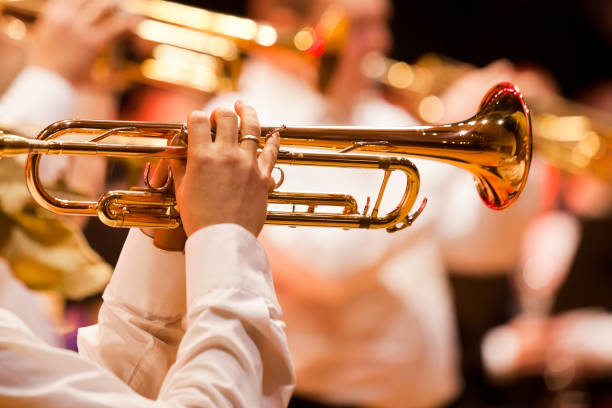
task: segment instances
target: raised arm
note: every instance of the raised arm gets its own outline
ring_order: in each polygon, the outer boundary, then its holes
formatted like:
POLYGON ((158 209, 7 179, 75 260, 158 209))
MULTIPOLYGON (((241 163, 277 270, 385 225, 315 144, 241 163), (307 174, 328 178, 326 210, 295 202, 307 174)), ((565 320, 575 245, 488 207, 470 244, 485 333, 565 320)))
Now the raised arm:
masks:
POLYGON ((289 354, 267 260, 264 252, 255 239, 262 228, 266 213, 266 198, 279 145, 278 135, 269 138, 261 154, 256 158, 257 143, 247 135, 259 135, 259 125, 254 109, 238 102, 235 107, 241 118, 242 143, 237 140, 238 121, 231 111, 219 109, 212 113, 211 120, 217 131, 215 142, 211 140, 208 120, 200 113, 190 116, 189 153, 186 169, 181 163, 174 163, 173 170, 179 181, 177 197, 187 235, 186 254, 188 329, 179 348, 176 364, 171 368, 159 396, 190 404, 203 397, 215 406, 253 406, 282 407, 288 403, 294 380, 293 369, 289 354), (206 388, 198 389, 191 386, 188 367, 219 380, 206 388), (216 203, 216 213, 195 203, 216 203), (206 344, 197 359, 193 359, 196 345, 206 344), (187 389, 188 393, 176 393, 187 389))
MULTIPOLYGON (((223 373, 223 383, 230 384, 239 376, 241 385, 222 392, 212 384, 207 391, 208 397, 223 395, 239 406, 248 406, 250 402, 264 398, 269 406, 281 406, 287 403, 293 379, 293 369, 291 364, 266 256, 256 239, 265 218, 267 189, 278 146, 277 137, 271 137, 260 157, 256 158, 256 144, 248 139, 238 145, 236 115, 229 111, 217 110, 211 117, 217 128, 217 140, 212 142, 207 118, 197 112, 189 121, 190 144, 188 164, 172 163, 178 181, 177 196, 185 228, 190 237, 186 245, 187 273, 185 278, 185 257, 182 253, 164 251, 153 247, 151 239, 138 231, 131 231, 110 284, 105 293, 98 325, 83 329, 79 333, 79 352, 109 369, 136 391, 149 398, 155 398, 170 366, 175 362, 178 345, 190 351, 180 353, 159 398, 181 397, 177 387, 196 370, 203 379, 223 373), (193 362, 194 350, 201 349, 209 358, 200 358, 201 366, 193 362), (184 338, 181 324, 187 305, 189 330, 184 338), (226 318, 225 324, 214 324, 226 318), (207 139, 197 139, 203 133, 207 139), (185 301, 185 286, 189 302, 185 301)), ((249 106, 237 104, 236 109, 241 116, 241 134, 260 134, 256 113, 249 106)))

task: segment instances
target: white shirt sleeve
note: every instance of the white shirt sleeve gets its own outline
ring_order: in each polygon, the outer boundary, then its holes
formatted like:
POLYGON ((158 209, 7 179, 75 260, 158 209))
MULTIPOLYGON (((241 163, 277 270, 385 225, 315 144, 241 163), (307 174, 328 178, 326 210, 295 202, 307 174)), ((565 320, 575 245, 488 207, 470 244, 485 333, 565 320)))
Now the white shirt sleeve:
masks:
POLYGON ((281 310, 275 295, 272 277, 265 252, 254 236, 243 228, 233 224, 219 224, 199 230, 188 239, 186 245, 187 312, 188 327, 178 352, 176 362, 171 368, 160 391, 160 398, 177 401, 179 406, 199 405, 221 407, 284 407, 288 404, 295 382, 295 375, 281 318, 281 310), (199 387, 192 386, 194 374, 212 380, 199 387), (209 404, 202 404, 202 397, 209 404))
MULTIPOLYGON (((280 308, 276 300, 266 256, 254 236, 239 226, 225 224, 204 228, 191 236, 186 245, 186 271, 188 328, 179 346, 176 360, 166 376, 157 400, 147 399, 135 392, 121 379, 97 364, 72 352, 51 347, 34 336, 21 321, 8 312, 0 310, 0 406, 131 407, 188 407, 281 407, 287 405, 295 380, 280 315, 280 308)), ((133 282, 140 282, 142 288, 116 293, 117 287, 109 287, 105 295, 119 302, 125 302, 124 295, 131 294, 131 301, 123 305, 124 309, 136 308, 146 305, 163 306, 154 300, 158 285, 174 285, 167 269, 163 280, 134 278, 133 282), (154 285, 152 296, 143 302, 138 298, 148 285, 154 285)), ((151 334, 143 327, 139 330, 115 331, 117 343, 105 349, 103 359, 108 362, 121 359, 137 348, 133 343, 145 344, 139 336, 146 337, 151 334), (118 341, 124 341, 125 353, 118 341)), ((131 312, 124 310, 125 314, 111 318, 116 322, 137 327, 139 320, 121 322, 131 312)), ((141 361, 159 358, 159 354, 139 353, 141 361)), ((165 366, 148 361, 151 371, 165 366)), ((149 317, 164 313, 154 307, 149 317)), ((146 254, 137 254, 146 266, 146 254)), ((179 306, 165 298, 171 309, 179 306)), ((171 293, 164 288, 160 293, 171 293)), ((139 270, 130 270, 135 275, 139 270)))
POLYGON ((8 263, 0 257, 0 307, 12 312, 19 316, 28 327, 39 337, 50 345, 61 346, 62 344, 60 337, 55 331, 52 323, 45 313, 45 308, 40 299, 19 280, 13 274, 8 263))
POLYGON ((81 328, 78 335, 78 343, 79 353, 98 363, 111 371, 137 392, 146 397, 156 398, 160 388, 170 366, 174 362, 178 346, 184 334, 181 322, 186 310, 185 299, 185 256, 179 252, 164 251, 154 247, 152 239, 137 229, 132 229, 129 234, 122 251, 111 280, 103 295, 104 302, 100 310, 97 325, 81 328))
POLYGON ((46 126, 55 121, 72 118, 77 102, 77 93, 70 83, 61 76, 49 70, 40 67, 28 66, 15 79, 8 89, 0 99, 0 120, 46 126))

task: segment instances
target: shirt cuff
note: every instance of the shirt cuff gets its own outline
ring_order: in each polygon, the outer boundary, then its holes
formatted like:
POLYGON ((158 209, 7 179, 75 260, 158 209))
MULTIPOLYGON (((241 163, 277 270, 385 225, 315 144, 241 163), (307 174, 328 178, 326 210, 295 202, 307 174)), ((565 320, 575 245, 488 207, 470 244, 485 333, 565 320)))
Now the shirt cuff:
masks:
POLYGON ((77 97, 76 91, 69 82, 60 75, 50 70, 34 66, 28 66, 20 72, 2 98, 0 105, 0 114, 3 120, 21 122, 26 122, 44 126, 56 121, 71 118, 74 114, 77 97))
POLYGON ((235 224, 216 224, 199 230, 190 236, 185 244, 186 260, 187 292, 187 307, 193 307, 198 298, 206 293, 220 289, 234 289, 260 297, 273 304, 277 304, 270 267, 264 250, 254 235, 242 227, 235 224))
POLYGON ((157 248, 153 245, 153 240, 138 229, 131 229, 126 240, 110 283, 106 289, 104 295, 104 301, 127 306, 136 310, 145 317, 163 320, 174 319, 184 314, 186 309, 185 298, 185 257, 182 253, 165 251, 157 248))

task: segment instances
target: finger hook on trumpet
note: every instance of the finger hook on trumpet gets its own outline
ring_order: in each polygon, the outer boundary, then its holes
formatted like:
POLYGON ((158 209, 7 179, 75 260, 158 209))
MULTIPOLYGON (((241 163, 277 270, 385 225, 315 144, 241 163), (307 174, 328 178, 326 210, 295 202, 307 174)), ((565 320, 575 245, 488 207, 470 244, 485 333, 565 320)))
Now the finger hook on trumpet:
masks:
POLYGON ((274 181, 276 182, 275 183, 273 187, 273 190, 275 190, 280 187, 283 183, 285 179, 285 175, 284 171, 281 167, 275 166, 274 169, 279 171, 279 179, 274 181))
POLYGON ((143 179, 145 185, 149 190, 157 192, 164 192, 169 191, 174 181, 173 177, 172 168, 169 164, 167 167, 167 171, 168 173, 165 181, 163 185, 159 187, 155 187, 151 185, 150 180, 150 176, 151 162, 146 162, 143 179))

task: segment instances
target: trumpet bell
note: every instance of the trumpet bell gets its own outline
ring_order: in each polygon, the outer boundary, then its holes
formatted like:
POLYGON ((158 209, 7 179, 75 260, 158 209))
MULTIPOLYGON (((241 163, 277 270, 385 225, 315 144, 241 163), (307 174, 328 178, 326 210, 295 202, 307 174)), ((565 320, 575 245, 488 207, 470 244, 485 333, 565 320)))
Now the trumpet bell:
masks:
POLYGON ((481 153, 481 159, 464 167, 471 171, 474 176, 477 190, 484 203, 490 208, 498 210, 506 208, 515 202, 525 186, 529 172, 532 154, 532 138, 530 113, 518 89, 510 83, 497 84, 483 99, 480 106, 479 114, 470 119, 468 123, 475 122, 471 131, 474 146, 489 146, 493 153, 503 153, 502 155, 492 154, 489 158, 487 154, 481 153))

